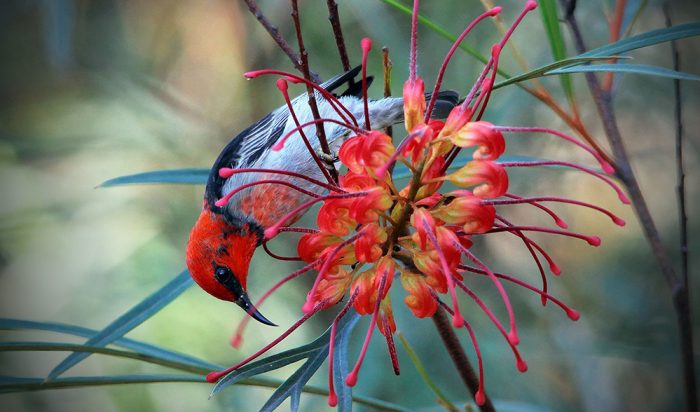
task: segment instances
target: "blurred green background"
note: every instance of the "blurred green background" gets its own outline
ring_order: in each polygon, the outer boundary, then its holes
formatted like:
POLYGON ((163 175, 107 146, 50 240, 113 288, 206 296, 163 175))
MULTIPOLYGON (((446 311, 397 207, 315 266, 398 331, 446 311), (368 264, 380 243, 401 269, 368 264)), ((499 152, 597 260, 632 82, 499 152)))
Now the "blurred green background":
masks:
MULTIPOLYGON (((0 257, 0 317, 58 321, 100 329, 183 269, 185 241, 200 209, 203 186, 141 186, 95 189, 105 179, 158 168, 209 167, 231 136, 283 102, 270 77, 246 82, 241 73, 258 68, 294 69, 240 1, 5 0, 0 6, 0 257)), ((609 189, 588 176, 572 172, 527 170, 511 172, 512 193, 528 195, 563 195, 604 205, 629 221, 623 229, 590 210, 556 206, 573 230, 602 236, 603 246, 594 249, 579 241, 535 235, 564 270, 562 277, 549 279, 552 293, 582 312, 581 321, 572 322, 552 304, 542 309, 538 296, 510 286, 522 339, 521 350, 531 369, 520 375, 505 342, 481 311, 464 299, 464 313, 475 326, 485 359, 487 393, 499 403, 520 410, 644 411, 675 410, 681 406, 681 385, 676 324, 669 295, 631 209, 620 204, 609 189)), ((648 202, 673 258, 678 258, 678 231, 675 195, 672 80, 628 75, 617 77, 615 100, 621 129, 648 202)), ((156 384, 1 395, 2 411, 135 410, 257 410, 272 391, 237 386, 208 401, 209 384, 156 384)), ((243 315, 239 307, 213 299, 195 286, 128 336, 224 364, 233 364, 274 338, 282 329, 251 324, 241 351, 228 346, 232 331, 243 315)), ((410 20, 377 0, 339 1, 341 17, 352 62, 359 63, 359 40, 367 35, 375 41, 369 71, 381 78, 380 46, 389 46, 394 66, 394 92, 406 78, 410 20)), ((401 375, 394 377, 383 340, 375 336, 355 391, 421 410, 441 410, 400 347, 401 375)), ((469 399, 429 320, 416 320, 402 304, 403 291, 393 290, 397 325, 424 361, 432 377, 457 405, 469 399)), ((698 170, 699 84, 683 81, 691 267, 698 268, 698 229, 695 202, 699 200, 698 170)), ((495 92, 485 118, 496 124, 543 126, 568 130, 549 109, 515 86, 495 92)), ((324 79, 341 70, 323 0, 302 1, 301 19, 312 66, 324 79)), ((504 235, 477 246, 476 252, 495 269, 538 282, 536 268, 520 244, 504 235)), ((421 11, 456 34, 483 9, 477 0, 423 1, 421 11)), ((532 68, 553 61, 538 12, 529 15, 512 39, 532 68)), ((265 315, 284 327, 298 318, 311 276, 284 287, 262 308, 265 315)), ((65 353, 6 353, 0 354, 1 375, 45 376, 65 353)), ((588 158, 552 138, 509 138, 507 155, 524 155, 589 162, 588 158)), ((613 7, 612 1, 580 2, 577 13, 590 48, 607 43, 606 15, 613 7)), ((419 42, 419 72, 431 86, 449 43, 421 26, 419 42)), ((147 373, 164 369, 131 361, 92 356, 66 375, 147 373)), ((249 282, 253 298, 296 266, 256 254, 249 282)), ((448 71, 445 87, 466 93, 482 65, 459 51, 448 71)), ((584 123, 601 143, 605 139, 582 75, 572 76, 584 123)), ((287 1, 260 0, 262 9, 288 39, 294 38, 287 1)), ((326 328, 332 316, 328 313, 307 324, 283 343, 286 349, 312 340, 326 328)), ((683 71, 700 74, 700 41, 693 39, 679 41, 683 71)), ((632 32, 639 33, 665 26, 659 2, 651 0, 632 32)), ((634 52, 635 61, 670 67, 670 47, 666 44, 634 52)), ((485 21, 466 42, 486 55, 499 32, 485 21)), ((700 12, 697 2, 671 2, 675 25, 696 20, 700 12)), ((551 224, 533 208, 503 209, 516 222, 551 224)), ((1 340, 57 340, 65 336, 24 332, 1 332, 1 340)), ((480 294, 498 310, 502 305, 488 280, 474 283, 480 294)), ((326 398, 305 394, 301 410, 326 410, 326 398)), ((520 8, 521 1, 503 1, 505 21, 510 23, 520 8)), ((273 242, 273 249, 292 255, 294 236, 273 242)), ((368 319, 357 327, 351 353, 357 355, 368 319)), ((507 51, 501 64, 512 73, 522 72, 507 51)), ((564 102, 557 77, 542 81, 564 102)), ((311 382, 325 387, 325 366, 311 382)), ((286 368, 271 375, 283 378, 295 369, 286 368)), ((698 282, 696 275, 689 290, 696 296, 698 282)), ((693 306, 696 320, 700 306, 696 299, 693 306)))

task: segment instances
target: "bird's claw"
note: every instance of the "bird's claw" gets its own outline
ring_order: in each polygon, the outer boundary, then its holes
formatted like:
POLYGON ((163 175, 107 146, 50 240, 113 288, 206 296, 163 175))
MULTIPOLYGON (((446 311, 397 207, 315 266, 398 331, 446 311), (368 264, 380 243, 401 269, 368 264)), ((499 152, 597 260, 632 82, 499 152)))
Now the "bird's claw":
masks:
POLYGON ((340 159, 337 155, 333 153, 329 154, 322 152, 317 153, 317 154, 319 158, 327 169, 330 170, 334 169, 334 164, 340 159))

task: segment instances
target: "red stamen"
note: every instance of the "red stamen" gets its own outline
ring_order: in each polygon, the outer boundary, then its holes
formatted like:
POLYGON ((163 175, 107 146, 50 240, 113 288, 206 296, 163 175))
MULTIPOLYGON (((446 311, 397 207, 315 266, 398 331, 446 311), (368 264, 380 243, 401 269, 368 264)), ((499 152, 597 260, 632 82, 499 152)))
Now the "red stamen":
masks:
POLYGON ((553 197, 540 197, 526 198, 518 196, 506 194, 505 196, 516 200, 483 200, 483 204, 497 205, 520 204, 525 203, 544 208, 536 202, 555 202, 571 204, 589 208, 600 212, 610 217, 614 224, 621 226, 625 226, 626 222, 622 219, 611 212, 603 208, 593 204, 570 199, 553 197))
MULTIPOLYGON (((543 291, 546 293, 548 289, 548 285, 547 278, 541 263, 531 244, 532 243, 528 237, 524 235, 521 231, 515 230, 514 233, 517 236, 522 240, 532 257, 536 264, 538 268, 543 285, 543 291)), ((504 223, 508 226, 513 226, 510 222, 499 216, 495 217, 504 223)), ((546 306, 546 298, 543 294, 541 297, 541 302, 543 306, 546 306)))
POLYGON ((263 241, 262 246, 265 252, 271 257, 278 260, 285 261, 302 261, 301 257, 297 256, 290 257, 288 256, 284 256, 278 255, 270 250, 267 244, 267 241, 263 241))
POLYGON ((304 131, 301 127, 288 93, 287 81, 284 79, 278 79, 277 86, 282 93, 285 101, 288 107, 288 109, 295 124, 299 129, 299 133, 307 149, 322 173, 329 183, 333 184, 334 180, 318 156, 308 139, 304 131))
POLYGON ((299 206, 284 216, 277 222, 264 230, 265 239, 268 240, 274 237, 279 233, 279 229, 289 220, 296 216, 302 211, 319 202, 331 199, 341 199, 359 197, 367 195, 369 192, 356 192, 352 193, 333 194, 315 198, 304 203, 299 206))
POLYGON ((363 228, 354 235, 337 245, 326 257, 310 290, 307 295, 307 299, 302 307, 302 311, 305 313, 311 311, 314 306, 313 297, 319 285, 321 280, 325 274, 334 258, 341 249, 351 243, 364 234, 365 228, 363 228))
POLYGON ((557 161, 532 161, 530 162, 498 162, 504 167, 524 167, 547 166, 563 166, 577 169, 594 176, 603 181, 611 187, 617 193, 618 197, 623 204, 629 204, 630 202, 626 195, 623 192, 611 179, 592 169, 569 162, 557 161))
POLYGON ((425 124, 429 121, 432 111, 437 100, 438 91, 439 91, 446 68, 453 55, 463 40, 479 22, 488 17, 492 17, 497 15, 501 12, 502 8, 499 5, 485 12, 472 21, 456 40, 446 55, 444 59, 436 80, 429 104, 428 104, 424 120, 425 124))
POLYGON ((284 232, 305 233, 317 233, 320 231, 318 230, 309 228, 291 227, 280 227, 278 232, 284 232))
POLYGON ((600 237, 595 236, 589 236, 574 232, 567 231, 534 226, 512 226, 508 227, 496 227, 488 231, 487 233, 510 232, 515 230, 522 231, 532 231, 546 233, 564 235, 562 236, 572 237, 584 240, 592 246, 598 247, 601 243, 600 237))
POLYGON ((288 329, 277 338, 267 345, 252 355, 237 364, 222 371, 214 371, 206 375, 207 382, 214 383, 226 375, 254 360, 275 346, 316 313, 327 303, 323 301, 318 303, 312 312, 303 316, 288 329))
MULTIPOLYGON (((565 221, 553 211, 549 208, 542 205, 536 200, 532 202, 520 202, 523 203, 527 203, 533 206, 542 210, 546 213, 551 216, 554 221, 556 225, 563 229, 567 229, 569 224, 565 221)), ((513 199, 521 200, 525 198, 515 195, 510 194, 506 194, 503 196, 513 199)), ((502 204, 507 204, 506 202, 502 204)), ((511 204, 516 204, 515 202, 511 204)))
POLYGON ((464 321, 464 319, 459 309, 455 286, 455 282, 443 251, 440 246, 436 236, 426 219, 422 217, 421 222, 427 235, 438 255, 448 286, 449 291, 452 299, 455 313, 452 320, 453 326, 457 328, 461 326, 464 321))
MULTIPOLYGON (((481 406, 485 403, 484 376, 484 371, 482 358, 479 346, 472 328, 470 324, 465 320, 464 325, 467 330, 469 335, 477 357, 479 372, 479 384, 478 389, 475 395, 475 399, 478 405, 481 406)), ((440 302, 441 306, 451 314, 452 314, 452 310, 446 305, 442 302, 440 302)))
POLYGON ((497 288, 506 308, 509 317, 510 329, 508 336, 509 341, 516 345, 519 343, 514 313, 512 306, 505 290, 499 280, 485 264, 466 248, 458 242, 452 242, 460 251, 463 254, 469 259, 489 274, 489 276, 497 288))
POLYGON ((392 333, 387 317, 382 313, 383 334, 385 338, 388 348, 393 369, 395 375, 400 375, 400 367, 397 355, 397 353, 392 333))
POLYGON ((345 306, 332 322, 329 346, 329 393, 328 402, 329 406, 333 407, 337 406, 337 396, 334 389, 333 371, 334 369, 334 351, 336 332, 338 323, 342 319, 352 306, 359 291, 357 288, 352 294, 345 306))
POLYGON ((299 173, 278 169, 248 168, 238 168, 236 169, 223 167, 225 168, 219 169, 219 176, 223 178, 229 178, 235 174, 242 173, 264 173, 277 174, 295 177, 305 180, 332 191, 344 193, 346 191, 335 185, 323 182, 299 173))
MULTIPOLYGON (((577 311, 571 308, 555 297, 531 285, 512 276, 494 272, 494 275, 499 278, 516 284, 526 288, 545 297, 566 312, 567 316, 573 321, 577 321, 580 317, 580 313, 577 311)), ((465 265, 460 265, 460 269, 462 269, 476 274, 487 275, 487 273, 481 269, 465 265)))
POLYGON ((367 351, 372 334, 375 327, 377 318, 385 288, 388 271, 385 271, 382 275, 378 290, 378 295, 375 306, 364 342, 360 354, 352 371, 346 376, 346 385, 352 387, 356 385, 359 371, 367 351))
POLYGON ((615 170, 595 149, 581 142, 576 138, 559 131, 553 129, 537 127, 522 127, 500 126, 494 126, 494 129, 504 132, 533 133, 544 133, 553 135, 565 140, 582 148, 592 155, 599 163, 604 171, 609 174, 614 174, 615 170))
POLYGON ((346 108, 339 100, 339 99, 325 89, 313 82, 309 81, 302 77, 283 71, 271 69, 266 69, 262 70, 252 71, 244 73, 244 76, 249 79, 255 78, 261 75, 273 74, 285 76, 286 80, 292 83, 302 83, 310 86, 320 93, 331 105, 333 108, 345 122, 350 123, 350 119, 356 127, 359 126, 357 120, 349 109, 346 108), (345 112, 350 118, 345 117, 341 110, 345 112))
POLYGON ((362 133, 365 131, 345 122, 334 119, 328 118, 318 119, 312 120, 292 129, 280 139, 272 147, 272 151, 277 151, 281 150, 284 146, 289 137, 303 128, 308 126, 326 122, 333 123, 337 124, 350 129, 357 133, 362 133))
POLYGON ((317 197, 320 195, 306 190, 287 181, 277 180, 272 180, 264 180, 253 182, 246 184, 240 186, 232 190, 223 197, 215 202, 215 206, 219 207, 223 207, 227 205, 232 196, 250 187, 251 187, 263 184, 277 184, 285 186, 293 189, 299 192, 307 195, 311 197, 317 197))
POLYGON ((371 49, 372 45, 371 39, 367 38, 363 38, 361 41, 362 55, 362 88, 364 108, 365 123, 365 127, 367 130, 371 130, 369 112, 367 90, 367 62, 368 54, 371 49))
POLYGON ((474 108, 481 106, 478 114, 476 118, 477 121, 481 119, 489 101, 494 84, 498 69, 499 58, 502 50, 502 44, 499 44, 492 46, 492 57, 493 65, 490 78, 483 83, 481 91, 474 106, 474 108))
MULTIPOLYGON (((255 302, 254 307, 259 308, 265 301, 272 294, 283 285, 304 273, 310 271, 315 265, 319 263, 317 260, 311 263, 286 276, 275 284, 269 289, 255 302)), ((238 349, 242 343, 243 335, 245 329, 249 322, 252 318, 249 316, 245 316, 238 325, 231 340, 231 346, 238 349)))
POLYGON ((409 59, 409 80, 414 81, 417 75, 417 42, 418 20, 419 0, 414 0, 413 4, 411 26, 411 39, 409 59))
POLYGON ((523 360, 515 344, 511 342, 508 334, 500 322, 484 303, 474 292, 461 282, 457 282, 457 284, 484 312, 488 316, 499 331, 503 335, 516 358, 516 366, 519 371, 524 372, 527 370, 527 365, 523 360))

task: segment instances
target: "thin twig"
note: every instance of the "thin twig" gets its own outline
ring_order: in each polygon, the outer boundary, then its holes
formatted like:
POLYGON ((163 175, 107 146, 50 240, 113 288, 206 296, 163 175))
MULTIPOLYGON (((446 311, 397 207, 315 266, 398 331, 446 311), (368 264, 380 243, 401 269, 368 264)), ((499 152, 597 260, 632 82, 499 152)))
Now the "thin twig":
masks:
MULTIPOLYGON (((295 68, 301 72, 302 68, 301 62, 299 56, 291 47, 279 32, 278 28, 273 25, 262 12, 258 6, 255 0, 244 0, 250 11, 266 30, 284 53, 288 56, 295 68)), ((314 72, 310 71, 310 77, 315 82, 320 82, 320 77, 314 72)))
POLYGON ((350 64, 346 48, 338 11, 337 3, 333 0, 327 0, 327 4, 329 12, 329 18, 333 31, 343 70, 347 72, 350 70, 350 64))
MULTIPOLYGON (((450 321, 446 315, 444 310, 440 306, 432 317, 439 334, 463 381, 472 395, 476 396, 479 386, 478 374, 476 373, 464 351, 453 329, 450 321)), ((495 409, 489 397, 484 393, 485 399, 484 405, 479 407, 482 412, 495 412, 495 409)))
MULTIPOLYGON (((383 88, 384 97, 390 97, 392 93, 391 92, 391 73, 393 65, 390 59, 389 54, 389 50, 386 46, 382 48, 383 73, 383 77, 384 89, 383 88)), ((388 136, 393 137, 393 130, 392 126, 385 127, 385 132, 388 136)), ((393 171, 393 166, 391 170, 393 171)))
MULTIPOLYGON (((690 305, 688 254, 688 242, 687 219, 685 192, 685 174, 683 156, 683 131, 680 79, 674 79, 674 86, 676 133, 675 139, 676 151, 677 179, 678 211, 679 215, 680 237, 681 270, 680 281, 683 286, 676 301, 681 339, 681 347, 684 365, 684 378, 687 404, 685 408, 689 411, 697 411, 698 407, 695 372, 692 366, 694 361, 693 350, 692 321, 690 317, 691 310, 690 305)), ((672 40, 671 45, 673 66, 675 71, 680 71, 680 57, 676 42, 672 40)), ((667 1, 663 8, 667 27, 671 27, 670 7, 667 1)))
MULTIPOLYGON (((291 0, 292 10, 291 15, 294 22, 299 48, 299 54, 301 58, 301 67, 304 78, 310 80, 310 73, 308 59, 308 54, 304 46, 297 0, 291 0)), ((321 122, 316 128, 316 136, 319 141, 322 152, 329 157, 333 156, 327 141, 323 124, 321 122)), ((308 102, 314 118, 314 120, 320 120, 320 116, 313 88, 307 83, 308 102)), ((338 179, 338 173, 332 162, 326 162, 326 165, 332 179, 337 183, 338 179)))
MULTIPOLYGON (((595 73, 586 73, 585 77, 602 121, 605 132, 616 160, 615 165, 617 175, 626 187, 646 238, 659 265, 666 284, 671 292, 679 328, 681 348, 682 365, 684 373, 686 407, 686 411, 696 411, 698 406, 695 379, 693 348, 692 323, 690 314, 689 295, 687 288, 687 284, 682 277, 677 276, 673 264, 662 243, 660 235, 653 220, 633 171, 622 140, 613 109, 610 92, 604 91, 595 73)), ((579 53, 587 51, 581 32, 574 14, 575 6, 570 2, 562 1, 567 11, 566 20, 572 32, 574 43, 579 53)))

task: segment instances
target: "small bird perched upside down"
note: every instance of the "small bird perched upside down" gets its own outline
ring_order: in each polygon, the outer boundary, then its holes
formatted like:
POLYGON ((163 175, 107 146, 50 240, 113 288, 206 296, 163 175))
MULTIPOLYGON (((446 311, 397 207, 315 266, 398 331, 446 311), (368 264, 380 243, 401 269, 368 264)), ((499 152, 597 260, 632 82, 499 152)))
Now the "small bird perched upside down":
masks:
MULTIPOLYGON (((249 187, 245 185, 270 179, 281 180, 278 172, 273 176, 264 170, 281 170, 324 181, 324 175, 312 158, 296 126, 312 122, 313 117, 305 94, 291 101, 295 117, 290 115, 289 107, 285 105, 268 114, 233 138, 220 154, 213 166, 206 185, 202 211, 191 233, 186 252, 187 265, 194 280, 208 293, 220 299, 235 302, 256 320, 269 325, 274 325, 255 308, 245 290, 250 262, 255 251, 264 239, 264 230, 315 195, 321 194, 319 186, 293 176, 282 176, 289 184, 265 184, 249 187), (240 169, 260 169, 255 173, 233 174, 229 177, 222 177, 219 172, 221 168, 240 169), (273 150, 285 137, 290 137, 281 149, 273 150), (304 194, 300 189, 308 191, 310 195, 304 194)), ((354 80, 360 70, 359 66, 320 85, 326 92, 333 92, 347 84, 347 89, 338 95, 338 99, 360 124, 364 124, 364 107, 361 83, 354 80)), ((404 121, 403 97, 369 100, 369 117, 373 128, 380 129, 404 121)), ((328 143, 333 153, 337 153, 342 143, 350 137, 352 131, 343 125, 327 122, 324 126, 328 143)), ((448 91, 439 92, 434 117, 445 117, 458 101, 457 93, 448 91)), ((317 89, 316 96, 321 118, 343 120, 330 102, 317 89)), ((310 124, 301 130, 317 153, 321 152, 314 125, 310 124)))

